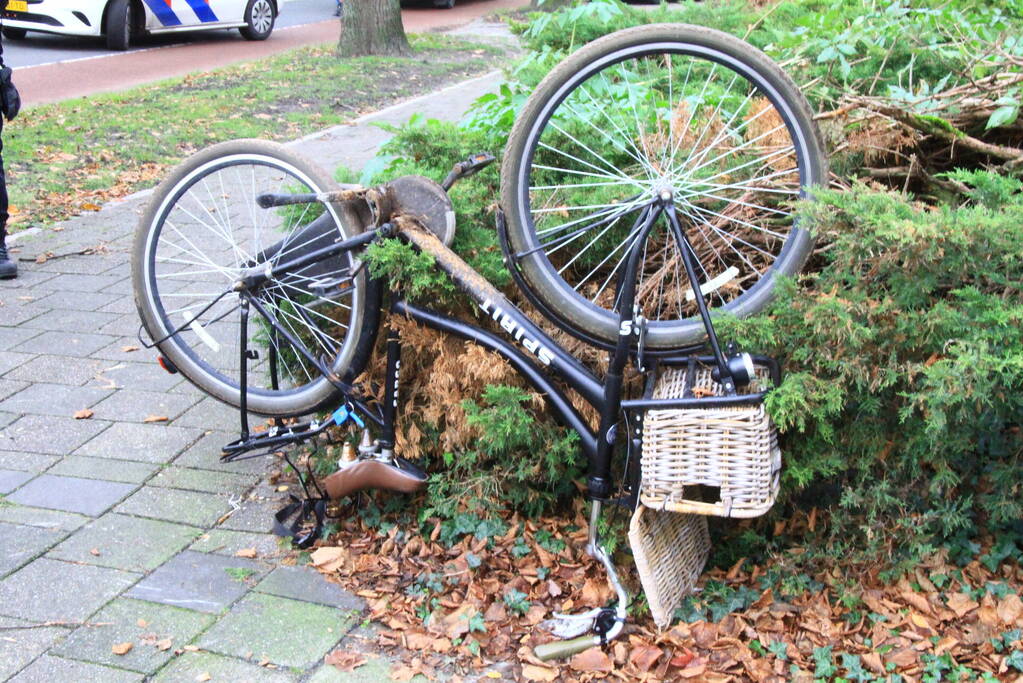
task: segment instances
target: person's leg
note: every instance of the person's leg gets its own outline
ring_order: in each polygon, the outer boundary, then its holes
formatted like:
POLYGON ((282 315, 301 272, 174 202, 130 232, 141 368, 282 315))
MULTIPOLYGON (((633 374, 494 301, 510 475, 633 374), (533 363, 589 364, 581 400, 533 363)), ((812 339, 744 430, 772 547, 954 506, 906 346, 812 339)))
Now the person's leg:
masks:
MULTIPOLYGON (((17 263, 9 257, 6 245, 6 238, 7 234, 6 227, 9 216, 8 211, 9 206, 5 175, 3 166, 2 153, 3 148, 2 137, 0 137, 0 279, 10 279, 17 276, 17 263)), ((0 132, 2 132, 2 117, 0 117, 0 132)))

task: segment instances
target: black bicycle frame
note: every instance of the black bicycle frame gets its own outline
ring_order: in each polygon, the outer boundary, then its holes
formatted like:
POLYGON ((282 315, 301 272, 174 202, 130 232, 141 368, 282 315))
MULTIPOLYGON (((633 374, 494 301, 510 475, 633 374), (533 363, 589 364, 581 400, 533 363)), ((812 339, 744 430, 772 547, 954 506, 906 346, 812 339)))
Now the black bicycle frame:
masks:
MULTIPOLYGON (((412 224, 398 228, 391 223, 262 271, 254 270, 236 285, 244 304, 250 303, 290 345, 343 393, 346 403, 373 422, 381 430, 380 447, 393 449, 401 345, 397 332, 392 329, 387 337, 387 373, 382 410, 374 411, 352 388, 329 371, 301 342, 286 331, 249 291, 280 275, 364 246, 375 240, 403 237, 423 252, 428 252, 456 285, 475 301, 481 312, 492 320, 510 337, 511 341, 477 326, 407 302, 400 294, 392 295, 391 312, 408 317, 428 327, 469 340, 501 355, 547 402, 559 422, 579 434, 579 442, 589 464, 587 488, 591 499, 605 501, 611 496, 611 456, 616 443, 617 426, 623 411, 681 408, 714 405, 718 407, 752 403, 762 399, 763 393, 736 395, 734 380, 719 344, 698 279, 695 254, 680 225, 670 195, 658 198, 642 209, 626 239, 633 241, 617 283, 616 294, 619 334, 602 381, 565 350, 492 285, 430 233, 412 224), (705 359, 717 365, 725 397, 663 399, 622 400, 624 370, 631 356, 641 356, 646 323, 635 306, 638 268, 644 242, 659 217, 663 215, 681 248, 683 260, 713 355, 705 359), (595 431, 580 414, 553 378, 559 379, 598 411, 600 418, 595 431)), ((305 425, 295 432, 294 440, 322 432, 329 423, 305 425)), ((243 402, 242 430, 244 442, 249 431, 243 402)), ((244 387, 247 358, 243 338, 242 381, 244 387)), ((679 358, 660 358, 662 365, 674 364, 679 358)), ((516 275, 514 262, 506 261, 516 275)), ((243 304, 243 318, 249 307, 243 304)), ((288 441, 283 435, 274 441, 288 441)))

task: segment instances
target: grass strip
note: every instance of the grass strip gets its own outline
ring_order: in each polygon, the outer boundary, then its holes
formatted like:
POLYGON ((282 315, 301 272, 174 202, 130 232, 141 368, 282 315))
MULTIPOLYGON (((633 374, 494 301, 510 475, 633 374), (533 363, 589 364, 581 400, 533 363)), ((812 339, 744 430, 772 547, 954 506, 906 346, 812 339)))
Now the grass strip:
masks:
POLYGON ((274 57, 166 80, 117 93, 96 95, 33 108, 4 128, 4 151, 12 209, 11 231, 62 222, 84 211, 98 210, 104 202, 155 185, 171 166, 200 148, 225 140, 248 137, 287 141, 333 125, 343 124, 363 114, 486 71, 498 63, 505 50, 433 34, 410 36, 413 57, 338 59, 332 45, 299 48, 274 57))

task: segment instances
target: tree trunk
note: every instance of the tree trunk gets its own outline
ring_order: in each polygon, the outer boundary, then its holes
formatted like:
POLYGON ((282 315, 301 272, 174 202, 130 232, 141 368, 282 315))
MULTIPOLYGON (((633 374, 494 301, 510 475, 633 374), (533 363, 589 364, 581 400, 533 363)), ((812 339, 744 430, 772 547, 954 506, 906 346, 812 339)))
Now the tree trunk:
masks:
POLYGON ((338 54, 342 57, 353 57, 371 55, 407 56, 412 53, 404 32, 401 17, 399 0, 344 0, 341 20, 341 31, 338 46, 338 54))

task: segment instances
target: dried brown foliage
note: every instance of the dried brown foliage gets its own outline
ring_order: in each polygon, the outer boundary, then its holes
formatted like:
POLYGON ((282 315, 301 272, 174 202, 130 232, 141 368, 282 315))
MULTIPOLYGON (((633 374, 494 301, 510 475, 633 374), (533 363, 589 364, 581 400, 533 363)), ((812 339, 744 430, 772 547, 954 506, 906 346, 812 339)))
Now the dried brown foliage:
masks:
MULTIPOLYGON (((552 638, 540 626, 554 612, 571 612, 605 604, 612 597, 599 565, 584 554, 585 521, 580 504, 573 517, 530 520, 508 515, 509 530, 500 538, 477 540, 470 535, 449 549, 438 543, 439 521, 429 519, 422 527, 396 526, 384 535, 351 520, 329 542, 338 561, 330 564, 326 575, 367 600, 371 617, 383 624, 374 645, 404 662, 396 673, 409 669, 434 678, 438 673, 478 674, 497 662, 511 663, 508 680, 585 681, 600 679, 631 681, 699 680, 708 681, 812 681, 814 648, 832 645, 836 666, 840 668, 839 652, 859 656, 865 669, 879 676, 897 672, 910 681, 921 680, 928 655, 949 654, 958 664, 1011 681, 1017 673, 1005 663, 1013 648, 993 645, 1005 632, 1023 627, 1023 603, 1018 596, 1023 570, 1009 563, 992 573, 975 560, 962 569, 949 565, 942 554, 933 555, 909 575, 889 584, 881 581, 875 567, 834 567, 814 577, 827 587, 790 597, 765 589, 751 606, 714 622, 679 623, 665 632, 657 632, 647 615, 632 619, 622 637, 604 650, 594 648, 563 662, 540 662, 533 657, 531 648, 552 638), (514 589, 528 596, 529 604, 523 615, 513 614, 503 597, 514 589), (444 589, 423 594, 408 589, 429 573, 440 579, 444 589), (563 552, 551 553, 535 540, 540 529, 567 543, 563 552), (976 588, 1004 581, 1010 588, 999 597, 991 591, 976 599, 976 588), (520 532, 532 552, 517 560, 510 551, 520 532), (857 599, 854 607, 843 606, 837 586, 851 585, 857 599), (784 642, 784 659, 765 649, 784 642), (562 531, 571 523, 580 529, 570 533, 562 531), (399 527, 407 535, 398 543, 399 527), (937 588, 938 576, 948 582, 937 588)), ((765 568, 740 561, 730 569, 713 569, 704 576, 733 587, 746 586, 760 590, 765 568)), ((636 578, 626 575, 632 594, 636 595, 636 578)))

